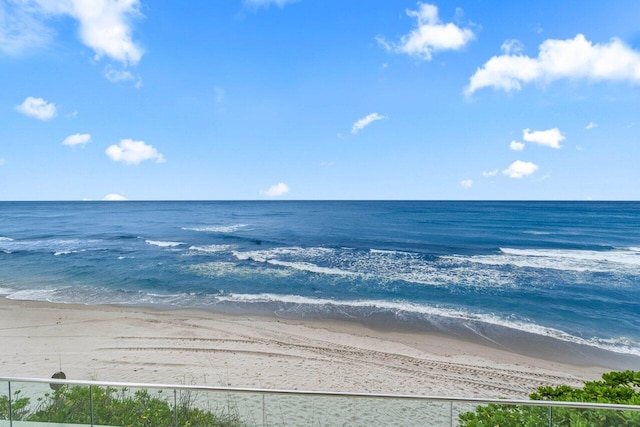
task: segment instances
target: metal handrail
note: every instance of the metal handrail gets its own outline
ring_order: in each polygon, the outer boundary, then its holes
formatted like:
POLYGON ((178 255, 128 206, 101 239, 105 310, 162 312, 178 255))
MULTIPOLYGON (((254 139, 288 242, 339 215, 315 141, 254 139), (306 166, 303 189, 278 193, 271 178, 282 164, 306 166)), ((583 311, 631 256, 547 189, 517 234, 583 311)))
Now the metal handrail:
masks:
POLYGON ((307 391, 278 389, 244 388, 216 386, 175 384, 141 383, 78 380, 43 378, 0 377, 0 382, 60 384, 73 385, 134 388, 165 389, 216 392, 266 394, 275 395, 289 395, 319 397, 332 397, 355 398, 414 400, 421 400, 435 402, 469 403, 480 404, 497 404, 571 408, 580 409, 600 409, 611 410, 640 411, 640 405, 611 404, 601 403, 577 402, 549 401, 464 397, 417 395, 327 391, 307 391))

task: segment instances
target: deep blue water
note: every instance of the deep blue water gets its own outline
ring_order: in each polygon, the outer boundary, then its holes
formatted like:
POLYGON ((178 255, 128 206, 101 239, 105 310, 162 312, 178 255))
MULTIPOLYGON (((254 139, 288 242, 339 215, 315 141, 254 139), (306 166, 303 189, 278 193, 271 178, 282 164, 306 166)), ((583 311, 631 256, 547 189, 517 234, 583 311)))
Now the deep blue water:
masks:
POLYGON ((94 304, 103 303, 206 308, 216 310, 295 317, 327 317, 393 323, 397 328, 427 325, 447 334, 462 330, 493 337, 488 331, 502 331, 502 336, 534 336, 640 356, 640 202, 260 202, 0 202, 0 296, 17 299, 94 304))

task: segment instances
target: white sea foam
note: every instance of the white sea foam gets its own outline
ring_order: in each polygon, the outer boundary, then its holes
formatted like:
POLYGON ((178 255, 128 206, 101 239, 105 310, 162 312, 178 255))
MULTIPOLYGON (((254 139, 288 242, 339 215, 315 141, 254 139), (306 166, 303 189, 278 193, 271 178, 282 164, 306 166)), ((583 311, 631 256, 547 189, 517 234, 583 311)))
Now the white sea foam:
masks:
POLYGON ((152 245, 160 247, 176 247, 181 245, 185 245, 187 244, 182 242, 166 241, 161 241, 145 240, 146 243, 152 245))
POLYGON ((525 230, 527 231, 523 231, 523 234, 538 235, 549 235, 553 234, 551 232, 543 231, 529 230, 525 230))
POLYGON ((232 233, 241 229, 248 226, 245 224, 234 224, 236 225, 218 226, 213 226, 191 227, 183 227, 182 230, 189 231, 203 232, 218 233, 232 233))
POLYGON ((59 289, 28 289, 26 290, 21 290, 15 291, 5 296, 7 299, 16 300, 29 300, 54 302, 54 299, 52 298, 59 289))
POLYGON ((14 241, 14 239, 7 237, 0 236, 0 241, 14 241))
POLYGON ((282 278, 291 276, 292 271, 287 269, 275 268, 255 267, 239 266, 235 263, 231 262, 208 262, 184 267, 185 270, 202 276, 209 277, 223 278, 232 277, 245 277, 253 279, 257 276, 264 276, 282 278))
POLYGON ((379 282, 401 281, 432 286, 446 286, 452 283, 461 286, 485 287, 490 286, 507 286, 513 283, 510 272, 502 272, 491 269, 472 267, 457 259, 428 260, 416 253, 396 251, 385 251, 377 250, 365 252, 347 248, 335 249, 319 247, 304 248, 298 247, 283 247, 271 249, 252 251, 232 251, 233 255, 240 261, 252 261, 287 268, 292 270, 339 276, 349 279, 358 278, 375 280, 379 282))
POLYGON ((337 268, 325 267, 320 266, 307 262, 290 262, 274 260, 267 260, 267 263, 273 265, 287 267, 295 270, 315 273, 332 275, 347 276, 352 276, 359 275, 358 273, 342 270, 337 268))
POLYGON ((189 246, 189 250, 197 252, 207 253, 211 253, 226 252, 232 249, 234 246, 230 245, 216 244, 211 245, 195 246, 189 246))
POLYGON ((609 339, 594 338, 588 339, 575 336, 561 330, 523 321, 505 319, 493 314, 475 313, 462 310, 417 304, 405 302, 374 300, 347 300, 347 301, 305 297, 297 295, 284 295, 264 293, 260 294, 234 294, 217 296, 218 301, 249 303, 280 303, 314 306, 353 308, 360 309, 368 309, 398 313, 413 313, 429 317, 434 316, 468 322, 476 322, 503 327, 523 332, 549 337, 566 342, 594 347, 618 353, 640 356, 640 348, 638 344, 624 337, 609 339))
POLYGON ((632 248, 624 248, 601 251, 554 249, 523 249, 501 248, 501 253, 496 255, 480 255, 468 257, 456 256, 441 257, 445 259, 461 261, 488 265, 504 266, 509 265, 522 268, 548 269, 579 272, 595 272, 614 273, 637 274, 640 263, 640 253, 632 248))

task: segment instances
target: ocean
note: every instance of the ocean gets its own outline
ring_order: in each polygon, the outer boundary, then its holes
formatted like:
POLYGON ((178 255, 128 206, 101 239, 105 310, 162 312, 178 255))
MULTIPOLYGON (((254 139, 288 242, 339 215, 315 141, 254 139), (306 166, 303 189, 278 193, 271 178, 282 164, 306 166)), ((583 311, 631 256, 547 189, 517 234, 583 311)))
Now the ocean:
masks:
POLYGON ((428 331, 466 339, 525 354, 614 366, 640 366, 640 202, 306 201, 233 201, 227 202, 169 201, 165 202, 0 202, 0 297, 61 303, 137 305, 163 309, 196 308, 235 314, 352 321, 396 331, 428 331))

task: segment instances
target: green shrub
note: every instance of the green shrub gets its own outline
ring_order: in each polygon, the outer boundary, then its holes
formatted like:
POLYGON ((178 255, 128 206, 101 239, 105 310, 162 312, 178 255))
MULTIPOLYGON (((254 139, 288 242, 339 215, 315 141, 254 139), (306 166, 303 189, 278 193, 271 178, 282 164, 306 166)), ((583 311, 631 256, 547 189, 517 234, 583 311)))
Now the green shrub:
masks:
MULTIPOLYGON (((234 427, 243 425, 237 414, 223 415, 195 407, 188 391, 183 393, 174 412, 172 395, 167 399, 162 390, 152 393, 147 390, 139 390, 132 392, 126 388, 104 387, 96 387, 80 386, 64 386, 37 399, 32 409, 28 397, 19 397, 20 390, 14 393, 15 397, 11 401, 12 419, 29 421, 86 424, 91 424, 91 408, 93 407, 93 424, 144 427, 168 427, 176 425, 187 427, 206 426, 234 427)), ((0 419, 9 419, 9 400, 7 396, 0 396, 0 419)))
MULTIPOLYGON (((524 426, 528 427, 547 426, 572 426, 576 427, 613 426, 640 426, 640 412, 632 411, 599 410, 587 409, 555 408, 550 409, 542 407, 503 405, 493 404, 479 407, 473 412, 459 414, 460 426, 471 427, 524 426)), ((553 387, 541 387, 529 397, 534 400, 626 404, 633 405, 640 405, 640 372, 630 371, 606 373, 602 375, 602 380, 585 382, 583 388, 575 388, 564 385, 553 387)))

